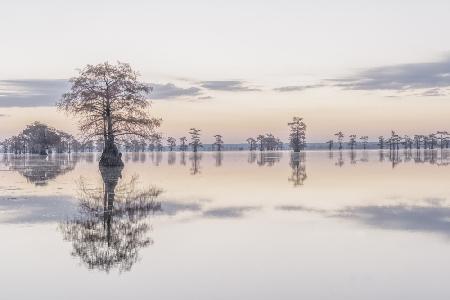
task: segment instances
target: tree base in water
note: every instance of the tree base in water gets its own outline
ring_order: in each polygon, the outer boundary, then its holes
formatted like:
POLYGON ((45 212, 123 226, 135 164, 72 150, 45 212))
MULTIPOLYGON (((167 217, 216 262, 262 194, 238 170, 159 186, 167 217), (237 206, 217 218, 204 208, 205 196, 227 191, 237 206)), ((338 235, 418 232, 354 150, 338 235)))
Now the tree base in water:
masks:
POLYGON ((121 158, 122 154, 118 151, 117 147, 115 145, 104 149, 100 159, 99 165, 101 166, 108 167, 117 167, 124 166, 124 163, 123 163, 121 158))

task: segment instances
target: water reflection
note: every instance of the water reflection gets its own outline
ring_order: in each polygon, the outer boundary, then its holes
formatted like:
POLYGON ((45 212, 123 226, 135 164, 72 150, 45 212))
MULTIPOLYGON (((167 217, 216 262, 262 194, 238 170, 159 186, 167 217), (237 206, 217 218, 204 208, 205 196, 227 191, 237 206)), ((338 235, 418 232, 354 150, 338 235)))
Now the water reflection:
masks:
POLYGON ((169 152, 168 155, 168 159, 167 157, 168 163, 168 165, 174 165, 176 162, 176 153, 172 152, 169 152))
POLYGON ((269 151, 271 152, 264 152, 262 151, 257 154, 257 158, 256 162, 258 166, 266 166, 271 167, 275 165, 276 163, 280 162, 281 158, 282 158, 283 152, 275 152, 269 151))
POLYGON ((307 178, 306 171, 305 158, 306 156, 304 152, 300 153, 292 152, 290 156, 291 175, 288 180, 288 181, 293 183, 294 187, 302 186, 307 178))
POLYGON ((190 162, 191 160, 191 165, 190 172, 191 170, 191 175, 196 175, 200 173, 201 168, 200 163, 202 158, 202 154, 199 152, 193 152, 189 157, 190 162))
POLYGON ((37 186, 43 186, 47 185, 49 181, 54 179, 59 176, 71 171, 74 169, 80 157, 76 155, 54 155, 46 157, 30 155, 25 156, 5 155, 2 159, 3 164, 11 171, 15 171, 27 179, 27 182, 33 183, 37 186))
POLYGON ((73 248, 72 255, 78 257, 90 269, 96 269, 108 272, 115 267, 121 271, 129 271, 138 258, 139 249, 149 246, 154 242, 146 234, 151 229, 147 216, 161 209, 161 204, 157 200, 162 190, 152 187, 145 190, 140 190, 136 188, 137 177, 133 177, 130 181, 118 184, 121 177, 122 167, 114 168, 100 168, 103 181, 103 188, 91 188, 81 179, 79 186, 79 201, 80 215, 60 224, 59 227, 66 241, 71 241, 73 248))
POLYGON ((374 206, 376 205, 355 207, 348 207, 337 212, 336 217, 354 220, 367 225, 379 228, 391 230, 400 230, 426 232, 440 233, 450 237, 450 207, 439 205, 422 206, 416 205, 405 205, 400 204, 396 205, 374 206))
POLYGON ((218 167, 222 166, 223 157, 223 153, 220 151, 216 152, 215 152, 213 156, 214 156, 215 160, 215 166, 218 167))

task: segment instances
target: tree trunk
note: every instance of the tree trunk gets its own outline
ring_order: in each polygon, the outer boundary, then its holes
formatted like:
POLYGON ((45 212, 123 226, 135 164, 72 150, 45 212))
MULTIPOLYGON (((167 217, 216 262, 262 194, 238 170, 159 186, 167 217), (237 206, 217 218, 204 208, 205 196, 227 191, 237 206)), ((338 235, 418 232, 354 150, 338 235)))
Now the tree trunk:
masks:
POLYGON ((124 165, 121 158, 122 155, 115 144, 114 140, 114 136, 112 128, 112 122, 110 114, 109 113, 107 117, 108 127, 107 138, 105 142, 105 146, 102 153, 99 164, 100 166, 111 167, 122 166, 124 165))

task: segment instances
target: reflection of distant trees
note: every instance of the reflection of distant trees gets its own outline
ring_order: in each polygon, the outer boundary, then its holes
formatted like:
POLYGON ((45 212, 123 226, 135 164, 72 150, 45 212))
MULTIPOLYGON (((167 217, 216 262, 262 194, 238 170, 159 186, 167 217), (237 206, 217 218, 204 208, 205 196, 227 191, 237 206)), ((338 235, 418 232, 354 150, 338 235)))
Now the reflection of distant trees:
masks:
POLYGON ((168 154, 168 165, 172 165, 175 164, 176 160, 176 153, 170 152, 168 154))
POLYGON ((52 180, 59 176, 71 171, 74 170, 79 158, 77 155, 61 154, 61 155, 42 156, 28 155, 24 156, 8 155, 4 155, 2 159, 4 165, 8 167, 9 169, 17 172, 21 175, 26 178, 28 182, 32 183, 38 186, 42 186, 47 185, 48 181, 52 180))
POLYGON ((215 159, 215 166, 218 167, 222 166, 223 157, 223 153, 220 151, 216 152, 213 155, 215 159))
POLYGON ((186 154, 184 151, 180 153, 180 164, 182 165, 186 165, 186 154))
POLYGON ((198 152, 194 152, 189 156, 189 160, 191 161, 191 175, 195 175, 199 173, 200 173, 201 165, 200 167, 200 162, 202 158, 202 154, 198 152))
MULTIPOLYGON (((449 155, 450 151, 446 149, 420 149, 414 150, 407 148, 403 150, 388 151, 381 148, 378 152, 378 161, 382 162, 386 161, 390 163, 393 168, 402 163, 414 162, 415 163, 426 163, 439 166, 443 166, 450 165, 450 157, 449 155)), ((355 164, 359 162, 369 162, 369 153, 365 151, 358 152, 351 149, 348 153, 348 160, 351 164, 355 164), (358 159, 358 154, 360 154, 362 158, 358 159)), ((345 163, 343 151, 339 151, 337 161, 336 159, 335 165, 342 167, 345 163)), ((329 158, 333 158, 332 152, 329 152, 329 158)))
POLYGON ((161 209, 161 203, 156 201, 162 190, 153 187, 143 190, 136 188, 137 177, 133 177, 130 181, 117 184, 121 175, 122 167, 114 168, 101 168, 103 183, 103 188, 90 188, 84 180, 80 180, 79 189, 79 198, 80 216, 60 224, 59 228, 63 234, 65 240, 72 242, 73 249, 72 255, 78 257, 90 269, 97 269, 108 272, 116 267, 120 271, 128 271, 138 259, 139 249, 149 246, 154 242, 146 234, 151 228, 147 220, 148 216, 161 209))
POLYGON ((304 184, 304 182, 307 178, 306 171, 305 158, 305 154, 304 152, 298 153, 300 152, 292 152, 290 158, 291 175, 288 180, 293 183, 294 187, 300 186, 304 184))
POLYGON ((257 164, 260 166, 269 166, 269 167, 273 166, 281 160, 282 156, 282 152, 259 152, 257 158, 257 164))
POLYGON ((256 161, 257 157, 256 153, 252 151, 251 150, 248 154, 248 163, 252 164, 256 161))

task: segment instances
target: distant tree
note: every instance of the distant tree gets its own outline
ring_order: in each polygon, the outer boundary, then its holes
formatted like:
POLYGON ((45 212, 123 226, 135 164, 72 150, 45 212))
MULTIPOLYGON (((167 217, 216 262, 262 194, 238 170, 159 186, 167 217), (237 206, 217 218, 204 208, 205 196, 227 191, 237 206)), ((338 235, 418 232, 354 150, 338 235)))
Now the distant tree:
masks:
POLYGON ((354 135, 350 135, 349 138, 349 143, 348 143, 351 149, 351 150, 355 150, 354 149, 356 145, 356 135, 352 134, 354 135))
POLYGON ((187 143, 187 138, 183 136, 184 137, 179 138, 180 142, 179 150, 182 151, 186 151, 188 146, 187 147, 186 141, 187 143))
POLYGON ((416 147, 417 150, 421 149, 420 148, 421 143, 422 139, 422 135, 414 135, 414 143, 416 147))
POLYGON ((299 152, 304 149, 305 139, 305 134, 306 126, 303 120, 303 118, 299 117, 293 117, 293 120, 290 122, 288 124, 290 128, 290 135, 289 137, 290 141, 290 145, 294 152, 299 152))
POLYGON ((342 150, 342 146, 344 135, 340 130, 339 132, 335 133, 336 138, 337 136, 339 146, 339 150, 342 150))
POLYGON ((160 125, 161 120, 150 117, 147 111, 150 104, 146 97, 151 91, 151 86, 138 81, 139 74, 131 69, 129 64, 118 62, 116 66, 106 62, 98 65, 88 65, 80 72, 78 76, 71 79, 71 88, 69 92, 64 94, 58 104, 58 108, 79 117, 80 130, 87 139, 99 137, 103 137, 105 144, 100 161, 100 166, 119 166, 123 165, 116 143, 116 139, 126 136, 133 136, 148 139, 154 134, 154 129, 160 125))
POLYGON ((265 136, 263 135, 258 135, 256 141, 257 139, 257 141, 259 145, 259 150, 262 151, 264 150, 264 146, 265 136))
POLYGON ((257 142, 254 138, 251 137, 247 139, 247 141, 249 145, 249 150, 251 151, 256 150, 256 146, 257 142))
POLYGON ((363 149, 366 150, 368 141, 368 136, 361 136, 360 139, 362 141, 363 149))
POLYGON ((167 140, 167 144, 170 151, 173 151, 175 149, 176 145, 176 139, 172 137, 168 137, 167 140))
POLYGON ((222 139, 222 136, 218 134, 214 136, 215 138, 214 146, 215 146, 217 151, 221 151, 222 149, 222 147, 224 143, 222 139))
POLYGON ((333 148, 334 141, 332 140, 330 140, 326 142, 328 145, 329 150, 330 152, 333 148))
POLYGON ((154 145, 156 151, 160 152, 163 151, 163 147, 164 149, 162 142, 162 135, 158 133, 156 133, 152 135, 151 140, 154 145))
POLYGON ((384 149, 385 145, 385 141, 383 136, 379 136, 378 141, 379 139, 378 145, 380 149, 384 149))
POLYGON ((191 128, 189 132, 189 133, 191 136, 191 142, 188 144, 192 147, 193 151, 193 152, 197 152, 199 147, 200 148, 203 147, 203 146, 200 139, 200 129, 192 128, 191 128))
POLYGON ((437 131, 438 138, 440 142, 439 143, 441 149, 445 148, 444 147, 444 142, 447 135, 448 137, 449 133, 446 131, 437 131))

